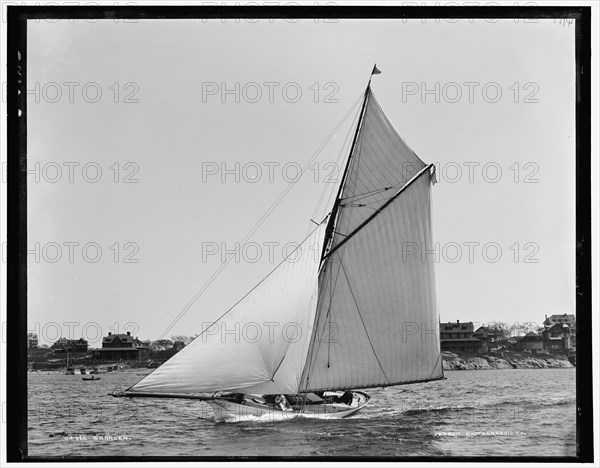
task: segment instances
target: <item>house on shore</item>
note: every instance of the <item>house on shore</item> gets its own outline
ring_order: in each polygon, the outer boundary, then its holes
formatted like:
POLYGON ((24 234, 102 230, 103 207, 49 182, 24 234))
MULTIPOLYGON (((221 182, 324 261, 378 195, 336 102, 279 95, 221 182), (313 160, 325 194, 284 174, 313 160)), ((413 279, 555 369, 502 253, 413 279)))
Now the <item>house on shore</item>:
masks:
POLYGON ((548 327, 541 333, 544 341, 544 348, 548 350, 557 351, 568 351, 572 349, 571 338, 571 329, 567 323, 556 322, 548 327))
POLYGON ((576 319, 574 314, 566 314, 559 315, 561 314, 554 314, 549 317, 547 315, 545 316, 544 327, 548 327, 556 323, 566 323, 570 328, 575 328, 576 323, 576 319))
POLYGON ((460 322, 458 319, 456 322, 440 323, 441 345, 442 351, 459 352, 467 352, 476 353, 481 351, 481 340, 474 338, 473 339, 474 327, 472 322, 460 322))
POLYGON ((517 344, 517 349, 534 354, 544 350, 544 338, 536 333, 532 331, 525 335, 520 338, 517 344))
POLYGON ((137 338, 132 337, 130 332, 123 334, 113 334, 109 331, 108 336, 102 338, 102 348, 93 350, 92 355, 94 359, 106 361, 125 360, 138 360, 147 357, 149 350, 148 346, 137 338))
POLYGON ((488 327, 482 326, 474 331, 474 326, 472 322, 460 322, 458 319, 456 322, 440 323, 441 346, 442 351, 476 353, 493 351, 498 349, 499 345, 496 332, 488 327))
POLYGON ((84 353, 88 351, 88 343, 86 339, 81 338, 77 340, 73 340, 62 337, 51 346, 53 353, 57 354, 69 352, 84 353))
POLYGON ((473 333, 472 338, 480 340, 481 343, 480 352, 487 352, 496 350, 500 347, 497 341, 498 336, 496 332, 485 326, 481 326, 473 333))
POLYGON ((537 332, 531 331, 523 336, 514 336, 504 340, 499 340, 498 332, 495 331, 496 327, 490 327, 482 326, 475 330, 472 322, 454 322, 440 323, 441 350, 444 351, 470 353, 487 353, 507 346, 514 350, 529 352, 533 354, 544 351, 557 352, 565 354, 574 353, 576 344, 576 319, 574 314, 555 314, 550 317, 546 316, 543 328, 539 328, 537 332))
MULTIPOLYGON (((568 325, 570 333, 569 340, 569 344, 570 348, 564 348, 567 349, 571 349, 576 347, 576 318, 574 314, 561 314, 554 314, 549 317, 546 314, 544 323, 543 324, 546 331, 557 324, 568 325)), ((555 349, 553 346, 550 350, 551 349, 555 349)))

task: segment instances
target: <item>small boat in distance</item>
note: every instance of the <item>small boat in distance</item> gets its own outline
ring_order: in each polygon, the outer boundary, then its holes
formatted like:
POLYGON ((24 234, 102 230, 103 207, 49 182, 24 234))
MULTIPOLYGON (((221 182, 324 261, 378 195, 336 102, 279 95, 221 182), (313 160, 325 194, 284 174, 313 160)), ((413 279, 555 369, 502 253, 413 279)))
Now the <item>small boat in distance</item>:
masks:
MULTIPOLYGON (((444 379, 439 334, 439 320, 435 286, 435 256, 425 254, 434 252, 431 218, 431 188, 435 180, 435 166, 423 162, 399 136, 372 93, 369 79, 340 186, 330 212, 294 250, 272 272, 228 310, 221 314, 209 311, 200 334, 192 342, 147 376, 124 391, 112 392, 115 397, 181 398, 204 400, 213 410, 217 421, 263 420, 276 421, 294 418, 341 419, 354 414, 368 404, 370 397, 359 389, 412 384, 444 379), (241 336, 230 330, 242 330, 241 336)), ((375 65, 370 76, 381 73, 375 65)))
POLYGON ((82 377, 82 380, 85 381, 93 381, 100 380, 100 377, 98 377, 92 374, 88 377, 82 377))

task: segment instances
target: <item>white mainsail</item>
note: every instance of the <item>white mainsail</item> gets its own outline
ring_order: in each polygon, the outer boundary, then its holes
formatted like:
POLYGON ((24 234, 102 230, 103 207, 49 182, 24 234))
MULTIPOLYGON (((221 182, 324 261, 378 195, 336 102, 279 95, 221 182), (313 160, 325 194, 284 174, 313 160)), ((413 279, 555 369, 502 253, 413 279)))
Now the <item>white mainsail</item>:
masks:
POLYGON ((313 323, 317 300, 318 267, 325 226, 321 223, 304 242, 263 281, 211 327, 205 327, 203 333, 164 364, 128 390, 132 392, 167 394, 192 394, 225 391, 260 394, 297 394, 310 340, 309 326, 313 323))
POLYGON ((303 375, 301 391, 376 387, 443 378, 435 285, 430 192, 432 175, 429 169, 404 142, 394 129, 368 87, 366 92, 364 118, 349 161, 343 186, 329 226, 332 238, 319 278, 319 297, 312 342, 303 375))

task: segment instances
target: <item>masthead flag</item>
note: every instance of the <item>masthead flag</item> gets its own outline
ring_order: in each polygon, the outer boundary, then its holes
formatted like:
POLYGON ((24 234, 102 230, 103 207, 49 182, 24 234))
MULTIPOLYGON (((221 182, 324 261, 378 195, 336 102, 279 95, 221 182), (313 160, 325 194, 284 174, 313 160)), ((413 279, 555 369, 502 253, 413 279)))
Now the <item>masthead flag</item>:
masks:
POLYGON ((380 74, 381 72, 377 67, 375 63, 372 73, 372 75, 380 74))

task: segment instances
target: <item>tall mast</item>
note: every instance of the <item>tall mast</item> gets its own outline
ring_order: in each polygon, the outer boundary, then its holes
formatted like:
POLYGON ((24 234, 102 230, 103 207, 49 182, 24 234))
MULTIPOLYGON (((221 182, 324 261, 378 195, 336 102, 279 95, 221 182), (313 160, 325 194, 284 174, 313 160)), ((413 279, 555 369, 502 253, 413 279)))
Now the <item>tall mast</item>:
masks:
POLYGON ((376 67, 374 67, 369 79, 364 95, 364 97, 360 113, 353 139, 349 154, 338 190, 338 191, 325 232, 325 239, 322 252, 321 259, 325 257, 327 248, 334 236, 334 232, 335 222, 341 200, 342 191, 346 181, 347 175, 363 119, 370 91, 370 85, 372 77, 376 67))

